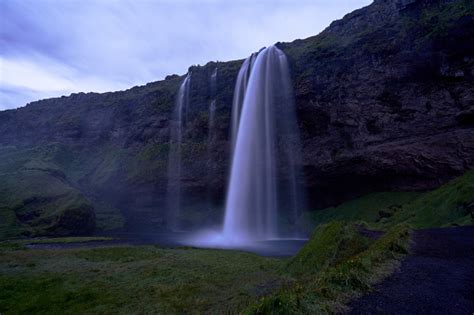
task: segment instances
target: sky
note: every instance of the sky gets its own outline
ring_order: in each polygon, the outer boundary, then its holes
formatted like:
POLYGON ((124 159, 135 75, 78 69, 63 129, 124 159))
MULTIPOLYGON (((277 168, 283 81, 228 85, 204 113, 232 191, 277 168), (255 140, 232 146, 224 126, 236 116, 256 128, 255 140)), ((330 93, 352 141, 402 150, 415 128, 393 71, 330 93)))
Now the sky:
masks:
POLYGON ((0 0, 0 110, 21 107, 34 100, 65 95, 78 92, 100 92, 121 90, 163 79, 170 74, 185 74, 190 65, 203 65, 210 61, 225 61, 245 58, 253 52, 279 41, 285 42, 318 34, 333 21, 356 9, 370 4, 372 0, 0 0))

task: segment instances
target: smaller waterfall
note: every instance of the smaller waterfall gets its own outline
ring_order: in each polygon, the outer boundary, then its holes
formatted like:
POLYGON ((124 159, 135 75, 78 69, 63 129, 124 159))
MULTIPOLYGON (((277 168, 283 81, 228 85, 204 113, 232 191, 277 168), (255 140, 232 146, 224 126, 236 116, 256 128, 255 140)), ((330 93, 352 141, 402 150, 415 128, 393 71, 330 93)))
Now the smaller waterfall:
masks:
POLYGON ((191 76, 189 73, 181 84, 176 97, 175 103, 175 107, 172 118, 170 121, 170 133, 168 169, 167 203, 167 224, 169 229, 174 230, 180 230, 181 192, 181 147, 187 120, 187 112, 189 100, 189 95, 191 76))
POLYGON ((208 149, 211 149, 214 136, 215 118, 216 105, 216 101, 215 99, 210 102, 209 111, 208 133, 208 149))
MULTIPOLYGON (((212 73, 211 75, 210 82, 210 96, 212 100, 211 101, 209 107, 208 133, 208 154, 211 147, 215 131, 214 129, 215 125, 215 116, 217 91, 217 68, 215 68, 212 73)), ((208 156, 210 158, 209 153, 208 156)))
POLYGON ((212 153, 214 148, 215 134, 215 115, 217 103, 216 96, 217 98, 217 68, 215 68, 212 73, 210 79, 210 90, 209 94, 211 98, 209 105, 208 131, 207 140, 207 170, 208 168, 207 177, 207 199, 208 207, 211 208, 212 206, 212 195, 211 182, 214 178, 213 155, 212 153))
POLYGON ((231 144, 232 150, 234 149, 236 142, 240 119, 241 112, 247 87, 251 72, 253 66, 257 57, 258 53, 253 53, 244 61, 239 71, 237 78, 236 84, 234 90, 232 109, 231 134, 231 144))

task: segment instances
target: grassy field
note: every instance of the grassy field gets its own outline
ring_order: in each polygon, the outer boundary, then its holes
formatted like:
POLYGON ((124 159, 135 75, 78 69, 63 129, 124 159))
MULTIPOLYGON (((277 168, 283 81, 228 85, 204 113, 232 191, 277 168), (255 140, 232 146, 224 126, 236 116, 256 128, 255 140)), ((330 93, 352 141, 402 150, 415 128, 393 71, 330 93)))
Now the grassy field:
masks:
POLYGON ((289 279, 281 271, 285 261, 278 259, 261 257, 247 253, 217 250, 181 249, 163 249, 153 246, 90 248, 81 249, 43 250, 16 248, 11 245, 0 247, 0 314, 21 313, 33 314, 76 313, 126 314, 133 313, 172 313, 213 311, 219 313, 245 308, 250 302, 278 288, 289 279))
POLYGON ((87 237, 72 237, 50 238, 43 238, 31 240, 27 240, 23 241, 23 243, 28 244, 60 244, 81 243, 94 242, 111 241, 115 239, 111 237, 95 237, 93 236, 89 237, 85 236, 87 237))
MULTIPOLYGON (((352 293, 366 291, 373 282, 389 272, 377 272, 380 264, 396 265, 401 246, 393 246, 397 242, 405 243, 408 234, 395 238, 388 233, 389 240, 375 241, 361 236, 354 226, 339 222, 334 222, 317 228, 311 241, 293 258, 271 258, 235 251, 186 248, 165 249, 154 246, 115 246, 96 248, 68 249, 27 249, 24 241, 0 242, 0 314, 11 314, 91 313, 98 314, 161 313, 229 313, 242 312, 246 313, 327 311, 341 309, 352 293)), ((59 241, 72 242, 74 237, 59 241)))
POLYGON ((473 223, 474 175, 472 171, 433 191, 425 193, 378 193, 363 197, 332 208, 306 215, 306 220, 316 227, 310 240, 296 256, 289 258, 267 258, 244 252, 187 248, 164 249, 156 246, 112 246, 96 248, 66 249, 29 249, 24 246, 29 243, 69 243, 108 240, 101 238, 66 238, 6 241, 0 243, 0 314, 53 314, 57 313, 76 314, 80 313, 105 314, 156 313, 166 314, 185 313, 247 313, 251 314, 286 313, 328 313, 344 311, 349 300, 370 291, 372 285, 391 273, 399 264, 399 260, 407 253, 411 228, 439 227, 473 223), (363 237, 361 222, 363 226, 385 230, 385 234, 378 239, 363 237))

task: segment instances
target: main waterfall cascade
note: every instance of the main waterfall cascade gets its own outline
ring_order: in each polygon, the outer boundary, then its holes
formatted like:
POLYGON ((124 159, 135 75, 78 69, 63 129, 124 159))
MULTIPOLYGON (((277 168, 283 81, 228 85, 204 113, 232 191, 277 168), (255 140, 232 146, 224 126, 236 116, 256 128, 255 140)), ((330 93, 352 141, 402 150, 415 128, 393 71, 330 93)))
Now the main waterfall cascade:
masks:
POLYGON ((167 205, 167 225, 170 230, 180 230, 180 226, 181 198, 181 147, 183 135, 186 127, 191 77, 189 72, 180 86, 176 97, 175 106, 173 117, 170 122, 170 143, 168 167, 167 205))
POLYGON ((257 242, 296 236, 281 232, 278 224, 287 215, 295 224, 300 204, 299 171, 297 165, 300 158, 299 134, 294 109, 294 98, 286 55, 275 46, 270 46, 245 60, 239 72, 235 90, 232 123, 232 127, 236 132, 233 142, 233 156, 225 210, 225 217, 222 232, 206 232, 199 235, 191 242, 203 246, 230 247, 246 246, 257 242))

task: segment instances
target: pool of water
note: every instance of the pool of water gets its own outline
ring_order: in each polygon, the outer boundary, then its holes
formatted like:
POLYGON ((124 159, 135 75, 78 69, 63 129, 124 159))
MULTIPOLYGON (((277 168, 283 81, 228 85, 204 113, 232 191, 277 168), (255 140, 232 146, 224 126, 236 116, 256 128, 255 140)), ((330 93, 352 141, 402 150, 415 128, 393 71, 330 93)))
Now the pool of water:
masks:
POLYGON ((195 234, 184 232, 149 233, 118 232, 120 233, 109 234, 106 236, 114 237, 114 240, 85 242, 79 243, 60 243, 32 244, 27 247, 31 248, 54 249, 70 248, 93 247, 116 246, 125 245, 123 246, 144 245, 158 245, 167 248, 173 248, 187 246, 202 248, 208 248, 228 250, 237 250, 249 252, 264 256, 285 257, 294 255, 303 247, 307 240, 294 238, 284 239, 277 239, 241 244, 229 244, 223 243, 213 244, 207 243, 201 244, 193 242, 193 238, 195 234))

